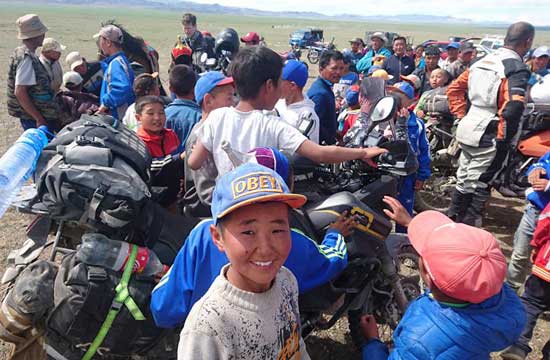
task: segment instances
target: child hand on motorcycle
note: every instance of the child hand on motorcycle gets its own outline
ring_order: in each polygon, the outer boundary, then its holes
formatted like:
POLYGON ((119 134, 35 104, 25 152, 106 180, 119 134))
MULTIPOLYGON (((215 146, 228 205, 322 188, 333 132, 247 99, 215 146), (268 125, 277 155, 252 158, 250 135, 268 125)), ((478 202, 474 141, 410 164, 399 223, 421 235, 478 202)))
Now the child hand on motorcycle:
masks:
POLYGON ((344 211, 335 222, 329 225, 329 229, 334 229, 341 233, 345 237, 349 236, 353 231, 358 224, 356 220, 357 219, 356 215, 350 216, 348 215, 348 211, 344 211))
POLYGON ((368 315, 363 315, 360 320, 360 325, 362 333, 365 339, 365 340, 369 341, 371 339, 375 338, 379 338, 379 334, 377 324, 375 319, 373 315, 372 315, 366 314, 368 315))
POLYGON ((400 202, 396 199, 392 197, 388 196, 384 196, 383 200, 392 210, 386 209, 383 210, 388 217, 393 220, 398 224, 404 227, 407 227, 412 219, 412 218, 407 211, 400 202))
POLYGON ((547 175, 545 169, 541 168, 537 168, 533 169, 528 176, 528 181, 532 186, 534 191, 546 191, 549 183, 549 179, 543 178, 547 175))

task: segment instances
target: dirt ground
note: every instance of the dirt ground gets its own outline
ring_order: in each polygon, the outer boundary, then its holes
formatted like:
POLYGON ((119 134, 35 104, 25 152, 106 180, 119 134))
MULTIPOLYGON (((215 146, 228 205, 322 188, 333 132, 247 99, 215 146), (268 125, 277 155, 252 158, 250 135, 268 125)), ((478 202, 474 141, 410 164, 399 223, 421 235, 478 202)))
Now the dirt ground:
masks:
MULTIPOLYGON (((346 319, 342 319, 332 328, 328 330, 315 332, 306 340, 313 359, 321 359, 325 360, 334 359, 360 359, 360 353, 354 346, 348 334, 348 325, 346 319)), ((509 259, 512 249, 513 234, 522 214, 524 202, 516 199, 505 199, 495 195, 490 201, 485 229, 494 233, 499 240, 504 253, 509 259)), ((2 274, 6 266, 6 259, 9 252, 22 244, 25 238, 25 229, 31 220, 30 216, 22 214, 9 210, 0 221, 0 270, 2 274)), ((535 350, 527 359, 536 360, 541 359, 540 350, 545 343, 550 337, 550 315, 546 314, 539 320, 531 345, 535 350)), ((0 342, 0 359, 6 359, 8 345, 0 342)), ((496 354, 493 358, 498 359, 496 354)))

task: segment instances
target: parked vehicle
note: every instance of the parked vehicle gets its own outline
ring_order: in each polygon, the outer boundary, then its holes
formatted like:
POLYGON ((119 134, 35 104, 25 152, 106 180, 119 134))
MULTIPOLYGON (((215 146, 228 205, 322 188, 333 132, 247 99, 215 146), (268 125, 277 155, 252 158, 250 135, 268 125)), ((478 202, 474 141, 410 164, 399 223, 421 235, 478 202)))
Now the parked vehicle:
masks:
POLYGON ((328 50, 333 50, 336 48, 334 44, 334 38, 332 38, 330 42, 328 44, 324 43, 317 42, 315 45, 305 47, 308 49, 306 56, 308 60, 311 64, 317 64, 323 52, 327 51, 328 50))
POLYGON ((504 45, 504 36, 500 35, 487 35, 480 40, 479 44, 492 51, 496 50, 504 45))
POLYGON ((289 44, 292 47, 306 48, 307 46, 311 46, 315 45, 315 43, 324 41, 323 30, 319 28, 311 28, 307 29, 301 29, 294 32, 290 35, 289 44))

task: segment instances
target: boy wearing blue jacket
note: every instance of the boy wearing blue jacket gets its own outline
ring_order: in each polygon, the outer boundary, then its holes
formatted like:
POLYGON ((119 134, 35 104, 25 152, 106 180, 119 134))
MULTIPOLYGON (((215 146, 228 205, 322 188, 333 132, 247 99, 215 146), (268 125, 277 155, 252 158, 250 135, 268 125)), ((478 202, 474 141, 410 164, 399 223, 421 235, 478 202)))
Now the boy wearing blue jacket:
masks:
POLYGON ((384 199, 400 217, 406 219, 400 223, 408 226, 408 235, 412 245, 420 256, 420 274, 428 290, 410 304, 393 335, 394 347, 390 354, 386 345, 379 340, 376 322, 371 314, 361 318, 361 326, 367 342, 362 351, 363 359, 375 360, 384 359, 459 359, 478 360, 490 358, 490 353, 504 349, 518 339, 525 325, 526 317, 524 307, 515 293, 504 282, 506 270, 506 261, 495 238, 487 231, 453 221, 437 211, 424 211, 411 220, 402 207, 394 198, 384 199))
MULTIPOLYGON (((201 222, 190 233, 169 271, 163 277, 153 291, 151 299, 151 309, 155 322, 159 327, 168 328, 178 327, 183 324, 192 307, 206 292, 222 269, 229 261, 225 253, 219 251, 212 239, 210 232, 210 227, 213 223, 212 218, 201 222)), ((292 245, 289 256, 284 264, 296 277, 300 294, 306 292, 327 282, 343 271, 347 264, 347 250, 344 238, 354 225, 353 218, 346 220, 342 219, 328 230, 323 241, 320 245, 296 229, 291 229, 291 241, 292 245)), ((272 159, 268 159, 264 156, 257 162, 276 171, 287 181, 291 183, 288 161, 278 150, 271 149, 274 154, 272 159)))
POLYGON ((530 257, 531 253, 531 248, 530 244, 541 212, 546 206, 550 200, 549 184, 550 174, 550 152, 546 152, 535 164, 531 165, 527 171, 528 181, 532 186, 526 191, 526 198, 528 203, 524 210, 522 218, 518 227, 514 235, 513 250, 508 268, 507 279, 508 284, 517 292, 523 284, 527 276, 530 271, 531 265, 530 257))
POLYGON ((113 25, 107 25, 101 29, 99 33, 93 37, 97 39, 99 48, 106 57, 100 64, 104 74, 100 95, 100 107, 98 111, 101 113, 108 113, 115 118, 121 120, 130 104, 134 102, 135 98, 133 90, 134 74, 129 62, 122 49, 123 37, 122 31, 117 27, 113 25))
MULTIPOLYGON (((414 89, 408 82, 400 82, 387 89, 389 92, 400 97, 401 101, 401 106, 399 110, 398 116, 407 118, 407 130, 409 143, 417 156, 419 167, 416 173, 403 177, 399 187, 398 199, 411 216, 412 215, 414 206, 415 192, 422 189, 424 183, 431 175, 430 162, 431 164, 429 144, 427 139, 425 125, 423 121, 415 116, 414 112, 408 109, 414 98, 414 89)), ((396 232, 405 233, 406 229, 400 225, 396 225, 396 232)))

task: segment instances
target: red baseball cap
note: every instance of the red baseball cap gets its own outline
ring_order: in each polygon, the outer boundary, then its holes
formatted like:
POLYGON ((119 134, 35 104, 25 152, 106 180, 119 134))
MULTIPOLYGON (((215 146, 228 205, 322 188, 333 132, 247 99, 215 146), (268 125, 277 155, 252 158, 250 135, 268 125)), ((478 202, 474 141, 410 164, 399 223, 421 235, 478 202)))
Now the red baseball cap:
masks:
POLYGON ((260 37, 258 33, 254 32, 249 32, 243 37, 240 38, 241 42, 246 43, 251 43, 258 44, 260 41, 260 37))
POLYGON ((485 230, 459 223, 454 222, 446 216, 436 211, 425 211, 414 217, 408 226, 408 235, 412 245, 422 258, 426 270, 434 284, 444 293, 453 298, 474 303, 479 303, 499 293, 503 285, 507 269, 506 260, 494 236, 485 230))
POLYGON ((192 49, 187 46, 183 45, 184 46, 180 45, 174 47, 171 52, 173 59, 176 59, 181 56, 187 56, 191 57, 192 53, 192 49))

